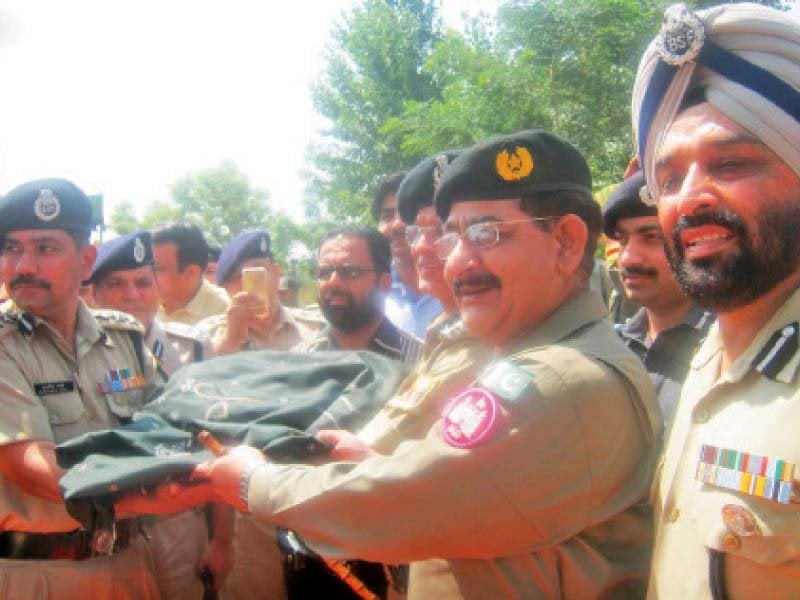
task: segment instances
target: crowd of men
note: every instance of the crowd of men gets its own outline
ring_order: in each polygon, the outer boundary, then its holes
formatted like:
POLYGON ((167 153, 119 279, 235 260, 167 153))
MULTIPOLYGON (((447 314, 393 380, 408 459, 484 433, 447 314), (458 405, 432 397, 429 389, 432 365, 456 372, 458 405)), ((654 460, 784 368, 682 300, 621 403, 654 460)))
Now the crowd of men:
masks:
POLYGON ((594 200, 588 162, 570 142, 540 129, 489 137, 466 149, 443 150, 378 185, 373 200, 374 227, 343 227, 328 232, 317 250, 318 310, 296 308, 297 282, 281 275, 267 231, 244 231, 221 249, 210 248, 199 228, 182 222, 120 236, 96 248, 89 242, 91 209, 84 193, 68 180, 50 179, 23 183, 0 199, 1 277, 9 297, 0 314, 0 597, 13 600, 76 599, 323 598, 777 598, 800 598, 800 443, 791 424, 800 413, 800 247, 800 24, 780 11, 753 4, 731 4, 694 13, 681 4, 668 8, 662 28, 642 57, 632 95, 635 158, 602 209, 594 200), (196 468, 190 481, 171 481, 123 494, 111 529, 86 529, 65 509, 55 446, 78 435, 125 425, 161 385, 186 364, 261 349, 301 352, 369 350, 405 364, 411 373, 357 432, 330 428, 316 434, 331 452, 314 463, 273 462, 258 449, 238 444, 196 468), (334 575, 326 561, 345 559, 348 586, 334 575), (601 234, 605 234, 607 262, 595 259, 601 234))

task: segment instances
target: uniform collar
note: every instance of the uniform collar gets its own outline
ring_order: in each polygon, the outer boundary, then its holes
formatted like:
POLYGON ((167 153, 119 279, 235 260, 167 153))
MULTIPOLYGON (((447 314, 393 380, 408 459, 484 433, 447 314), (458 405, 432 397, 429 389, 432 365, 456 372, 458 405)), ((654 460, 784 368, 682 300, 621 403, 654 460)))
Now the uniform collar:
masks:
MULTIPOLYGON (((721 379, 734 382, 741 380, 752 368, 768 378, 788 384, 793 382, 800 367, 800 322, 800 289, 799 287, 773 315, 757 334, 746 350, 730 366, 721 379)), ((722 341, 719 329, 719 322, 715 322, 712 326, 705 341, 691 363, 693 369, 704 368, 711 360, 721 360, 722 341)))
MULTIPOLYGON (((629 318, 619 330, 620 335, 628 339, 635 340, 646 347, 650 345, 648 339, 649 319, 648 313, 646 308, 642 308, 629 318)), ((702 308, 693 303, 690 308, 681 321, 681 322, 667 330, 676 329, 683 326, 689 327, 701 333, 705 331, 711 324, 715 318, 713 313, 702 308)))
POLYGON ((554 343, 567 337, 572 333, 588 324, 607 317, 608 312, 598 292, 587 289, 581 291, 575 296, 566 301, 559 306, 543 321, 517 338, 506 353, 510 354, 520 349, 554 343))

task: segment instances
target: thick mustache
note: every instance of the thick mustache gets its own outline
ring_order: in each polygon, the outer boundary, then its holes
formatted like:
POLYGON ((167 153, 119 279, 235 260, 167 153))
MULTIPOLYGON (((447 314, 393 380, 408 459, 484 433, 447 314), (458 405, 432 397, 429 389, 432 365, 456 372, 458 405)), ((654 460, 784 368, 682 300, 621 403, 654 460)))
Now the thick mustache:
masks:
POLYGON ((643 267, 628 267, 620 270, 620 274, 622 278, 633 275, 637 275, 651 277, 657 277, 657 272, 655 269, 643 267))
POLYGON ((472 286, 479 287, 498 288, 502 286, 498 278, 491 274, 486 274, 474 275, 464 278, 456 278, 453 285, 455 295, 460 295, 461 291, 464 286, 472 286))
POLYGON ((745 232, 746 228, 742 219, 734 212, 727 210, 715 210, 713 211, 705 211, 695 215, 683 215, 679 217, 673 230, 673 236, 676 240, 681 232, 687 229, 707 225, 717 225, 729 229, 737 235, 745 232))
POLYGON ((29 275, 17 275, 10 280, 9 287, 11 290, 20 285, 32 286, 39 287, 46 290, 50 290, 52 285, 48 282, 29 275))

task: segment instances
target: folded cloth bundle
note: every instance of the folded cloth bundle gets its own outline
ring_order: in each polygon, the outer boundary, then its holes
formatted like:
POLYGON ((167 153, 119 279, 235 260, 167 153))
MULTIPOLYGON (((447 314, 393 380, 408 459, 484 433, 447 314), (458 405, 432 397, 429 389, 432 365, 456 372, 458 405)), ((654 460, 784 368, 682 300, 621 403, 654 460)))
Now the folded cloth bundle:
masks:
POLYGON ((211 454, 196 442, 196 433, 206 428, 224 444, 247 444, 261 449, 274 461, 301 462, 327 453, 328 447, 313 436, 320 429, 357 430, 389 399, 408 371, 401 363, 367 351, 334 351, 303 354, 254 350, 190 365, 175 373, 163 390, 125 425, 115 429, 90 432, 56 447, 57 461, 67 471, 60 483, 69 512, 88 528, 95 523, 95 510, 113 515, 113 502, 125 491, 187 476, 198 463, 211 459, 211 454))

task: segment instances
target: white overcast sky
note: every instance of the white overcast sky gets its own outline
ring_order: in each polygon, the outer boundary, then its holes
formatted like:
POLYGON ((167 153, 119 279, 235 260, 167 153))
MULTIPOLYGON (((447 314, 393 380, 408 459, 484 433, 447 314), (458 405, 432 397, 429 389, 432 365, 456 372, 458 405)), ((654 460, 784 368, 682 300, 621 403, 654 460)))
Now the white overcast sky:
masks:
MULTIPOLYGON (((279 2, 251 0, 0 0, 0 195, 23 181, 40 177, 60 176, 72 179, 88 193, 104 193, 107 217, 116 203, 127 199, 142 208, 155 199, 167 199, 169 184, 191 171, 213 166, 225 159, 234 160, 254 184, 269 190, 273 206, 300 217, 303 183, 299 175, 306 147, 325 124, 313 111, 309 86, 323 68, 322 51, 333 23, 354 0, 314 0, 279 2)), ((459 28, 461 11, 496 10, 497 0, 442 0, 445 22, 459 28)))
MULTIPOLYGON (((308 87, 322 69, 321 53, 333 23, 355 0, 314 0, 278 2, 259 0, 0 0, 0 195, 25 180, 60 175, 72 179, 90 193, 104 193, 107 216, 122 199, 133 202, 140 210, 154 199, 167 199, 169 184, 191 171, 213 166, 225 159, 234 160, 254 184, 270 190, 273 206, 299 218, 303 185, 300 175, 305 149, 325 123, 313 111, 308 87)), ((494 13, 499 0, 440 0, 446 24, 459 28, 461 11, 494 13)))

